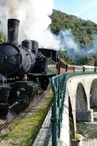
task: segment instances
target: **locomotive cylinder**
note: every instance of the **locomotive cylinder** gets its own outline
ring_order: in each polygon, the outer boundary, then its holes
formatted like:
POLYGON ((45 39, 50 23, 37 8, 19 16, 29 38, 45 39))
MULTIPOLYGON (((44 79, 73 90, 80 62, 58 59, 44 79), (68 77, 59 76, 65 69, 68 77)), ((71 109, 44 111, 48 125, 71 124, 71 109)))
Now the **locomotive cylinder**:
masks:
POLYGON ((19 23, 20 21, 16 19, 8 19, 8 41, 6 42, 11 43, 15 45, 18 45, 18 37, 19 27, 19 23))

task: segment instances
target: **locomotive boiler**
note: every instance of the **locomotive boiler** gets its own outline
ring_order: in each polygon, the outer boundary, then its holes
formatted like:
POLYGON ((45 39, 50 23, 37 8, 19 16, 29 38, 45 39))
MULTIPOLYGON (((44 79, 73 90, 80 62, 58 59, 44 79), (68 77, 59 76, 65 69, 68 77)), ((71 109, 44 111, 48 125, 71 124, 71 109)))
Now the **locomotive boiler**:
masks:
POLYGON ((19 20, 15 19, 9 19, 8 22, 8 39, 7 43, 0 44, 0 74, 1 74, 8 77, 8 76, 12 75, 11 76, 16 74, 17 75, 22 76, 23 74, 28 72, 34 65, 36 58, 36 53, 38 50, 38 43, 35 41, 28 41, 26 40, 22 42, 22 45, 18 46, 18 34, 19 24, 19 20))

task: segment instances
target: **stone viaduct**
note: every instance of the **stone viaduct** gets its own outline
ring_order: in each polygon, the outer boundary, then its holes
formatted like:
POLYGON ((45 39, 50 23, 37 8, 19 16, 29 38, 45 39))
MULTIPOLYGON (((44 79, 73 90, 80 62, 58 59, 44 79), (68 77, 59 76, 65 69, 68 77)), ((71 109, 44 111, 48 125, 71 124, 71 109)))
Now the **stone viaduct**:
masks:
POLYGON ((82 121, 93 122, 94 120, 92 106, 97 106, 97 74, 89 74, 85 75, 75 76, 68 79, 66 85, 66 92, 64 104, 64 109, 62 117, 62 125, 60 139, 60 145, 63 146, 69 146, 69 136, 70 131, 69 119, 70 121, 69 117, 72 117, 72 126, 71 126, 74 137, 75 137, 76 131, 76 122, 78 121, 82 121))

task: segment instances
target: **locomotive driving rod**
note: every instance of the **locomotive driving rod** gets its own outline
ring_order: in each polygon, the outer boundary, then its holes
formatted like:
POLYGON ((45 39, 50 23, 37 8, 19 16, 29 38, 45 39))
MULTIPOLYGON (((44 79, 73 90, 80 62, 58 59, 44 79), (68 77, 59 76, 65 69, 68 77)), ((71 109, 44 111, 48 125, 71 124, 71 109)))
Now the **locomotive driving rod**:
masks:
POLYGON ((9 109, 10 109, 17 105, 18 104, 20 103, 18 102, 16 102, 10 106, 9 105, 9 109))

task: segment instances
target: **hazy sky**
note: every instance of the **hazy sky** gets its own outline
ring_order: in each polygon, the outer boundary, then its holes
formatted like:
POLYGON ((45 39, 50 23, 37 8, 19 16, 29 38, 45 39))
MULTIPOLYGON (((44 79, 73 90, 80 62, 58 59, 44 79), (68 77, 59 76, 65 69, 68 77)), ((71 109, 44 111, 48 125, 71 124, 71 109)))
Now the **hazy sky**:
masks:
POLYGON ((55 9, 59 10, 68 14, 74 15, 86 20, 90 20, 96 23, 97 23, 97 0, 54 0, 54 9, 55 9))

